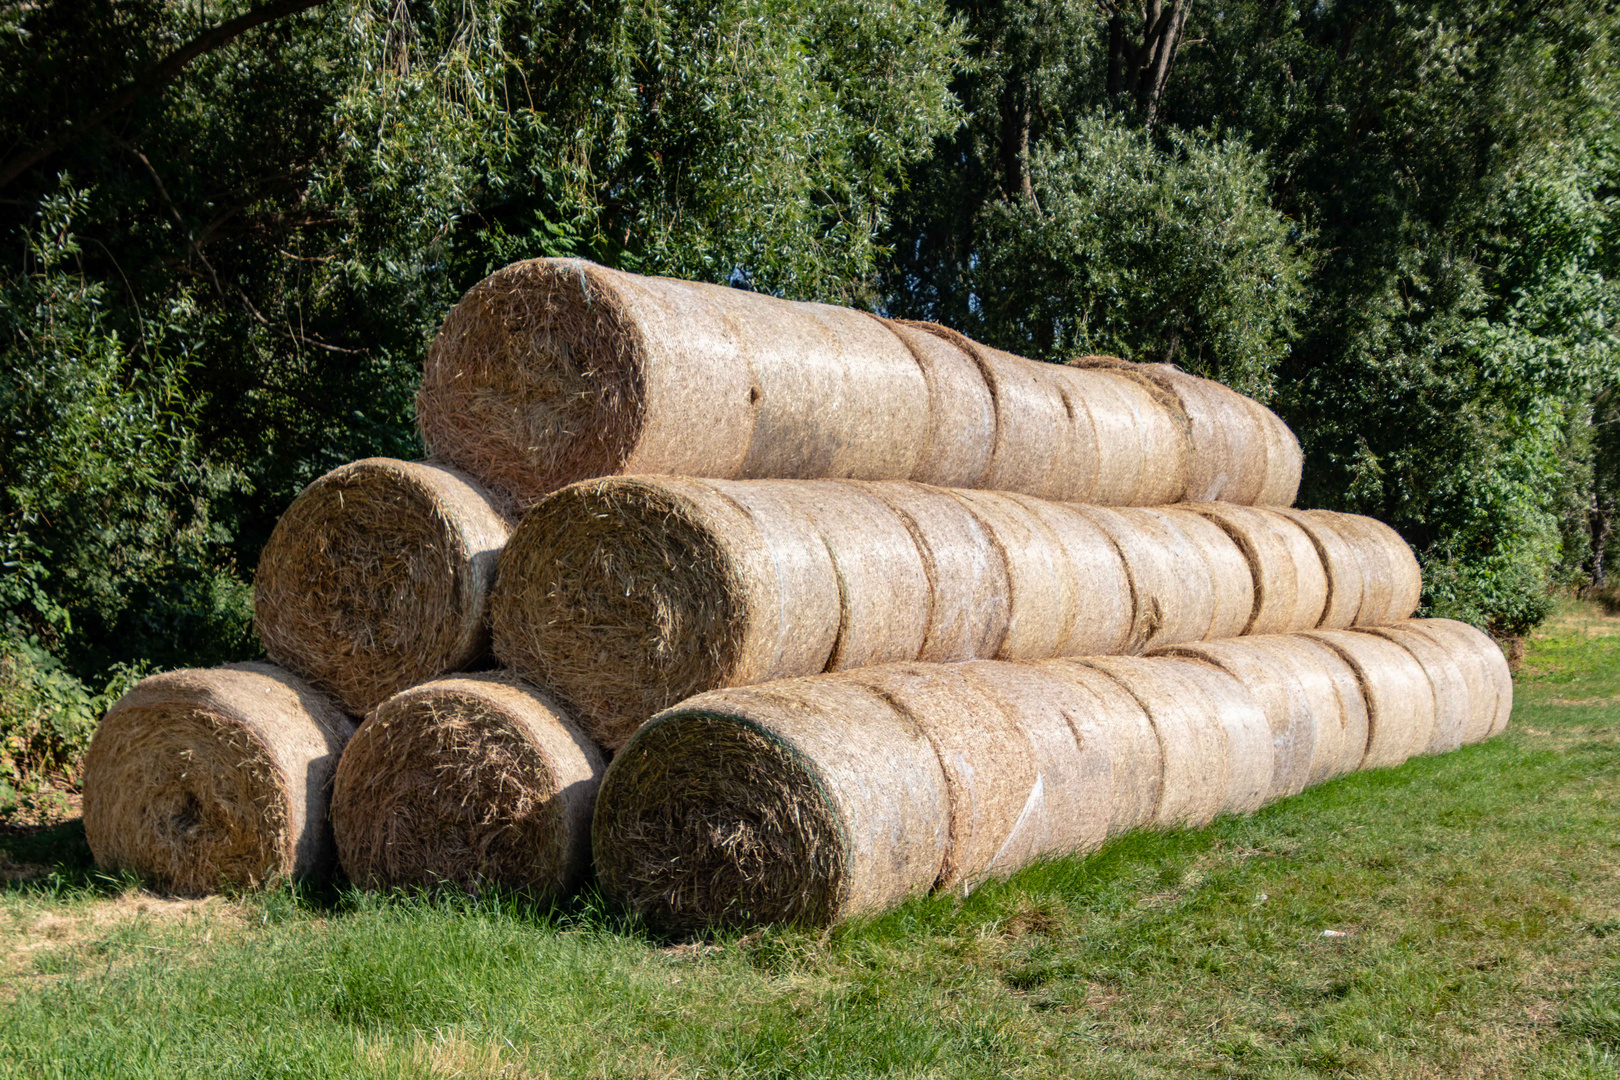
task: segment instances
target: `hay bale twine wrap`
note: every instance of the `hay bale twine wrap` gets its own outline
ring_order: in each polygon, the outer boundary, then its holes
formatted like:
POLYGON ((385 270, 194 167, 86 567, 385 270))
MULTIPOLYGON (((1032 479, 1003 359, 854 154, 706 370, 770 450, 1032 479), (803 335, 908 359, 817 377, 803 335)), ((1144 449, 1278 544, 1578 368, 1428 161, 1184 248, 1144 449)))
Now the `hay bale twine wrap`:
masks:
POLYGON ((187 669, 146 677, 114 704, 98 727, 84 760, 83 815, 86 837, 99 866, 111 870, 132 870, 152 879, 163 890, 186 895, 321 875, 332 869, 335 854, 327 816, 330 785, 340 752, 355 728, 333 701, 300 679, 273 665, 247 662, 209 670, 187 669))
POLYGON ((1254 572, 1237 543, 1215 523, 1196 513, 1191 513, 1178 507, 1145 508, 1140 512, 1156 516, 1168 526, 1182 533, 1198 548, 1209 571, 1213 601, 1210 625, 1203 636, 1209 640, 1241 635, 1252 619, 1256 604, 1254 572))
MULTIPOLYGON (((937 333, 933 324, 919 324, 898 320, 883 321, 912 353, 928 387, 928 431, 909 479, 944 487, 981 488, 990 469, 997 433, 997 400, 978 361, 948 335, 937 333)), ((1082 442, 1071 449, 1084 456, 1072 464, 1072 488, 1089 494, 1095 486, 1097 448, 1093 432, 1089 442, 1082 442)))
POLYGON ((1247 562, 1254 585, 1254 602, 1249 621, 1238 633, 1261 635, 1317 628, 1327 601, 1327 580, 1317 550, 1302 530, 1287 519, 1262 509, 1222 504, 1196 504, 1187 508, 1205 517, 1222 529, 1236 544, 1247 562))
POLYGON ((909 483, 872 482, 865 489, 891 509, 907 529, 920 556, 931 593, 926 630, 917 660, 944 662, 996 656, 1006 639, 1011 612, 1008 597, 1012 588, 1005 554, 988 528, 967 506, 940 489, 909 483))
POLYGON ((1412 619, 1400 625, 1426 637, 1446 650, 1463 671, 1471 686, 1476 686, 1471 717, 1464 738, 1467 743, 1478 742, 1500 733, 1507 727, 1512 710, 1513 688, 1511 671, 1500 647, 1488 634, 1464 622, 1443 618, 1412 619))
POLYGON ((1069 636, 1068 623, 1080 611, 1080 587, 1062 542, 1041 514, 1006 493, 954 490, 949 495, 970 511, 986 530, 1003 559, 1008 578, 1006 634, 995 657, 1039 659, 1058 655, 1063 641, 1069 636))
POLYGON ((1411 653, 1386 639, 1359 631, 1311 631, 1301 635, 1333 650, 1352 668, 1366 702, 1368 718, 1368 737, 1360 768, 1373 768, 1399 765, 1411 757, 1426 752, 1434 736, 1437 709, 1431 682, 1411 653))
POLYGON ((1316 735, 1305 786, 1310 786, 1359 769, 1365 756, 1369 726, 1366 702, 1353 668, 1328 646, 1293 634, 1251 639, 1291 670, 1315 727, 1316 735))
POLYGON ((1082 662, 1111 677, 1133 697, 1150 718, 1159 744, 1162 773, 1159 798, 1152 824, 1165 828, 1182 826, 1199 827, 1208 823, 1221 811, 1229 789, 1230 770, 1227 730, 1213 703, 1199 685, 1164 661, 1132 657, 1088 658, 1082 662))
POLYGON ((945 863, 951 822, 947 781, 926 734, 877 693, 841 675, 705 693, 651 719, 613 759, 603 779, 593 819, 593 856, 603 891, 667 930, 772 922, 825 925, 866 912, 877 912, 932 889, 945 863))
POLYGON ((1450 651, 1417 632, 1401 627, 1374 627, 1360 630, 1393 642, 1409 652, 1429 679, 1435 703, 1435 722, 1429 743, 1422 752, 1434 754, 1447 752, 1463 745, 1472 720, 1476 694, 1474 685, 1450 651))
MULTIPOLYGON (((1268 783, 1262 799, 1266 802, 1298 793, 1311 783, 1312 764, 1316 751, 1319 725, 1317 702, 1308 694, 1287 654, 1279 645, 1286 638, 1254 637, 1172 646, 1158 652, 1156 656, 1190 657, 1212 665, 1239 681, 1253 697, 1265 717, 1271 746, 1271 765, 1268 783)), ((1333 715, 1326 719, 1335 728, 1342 728, 1342 716, 1333 715)))
POLYGON ((1221 813, 1249 814, 1264 806, 1271 786, 1275 755, 1269 720, 1253 693, 1241 682, 1217 666, 1196 658, 1164 657, 1162 661, 1165 668, 1196 686, 1208 699, 1226 736, 1227 756, 1227 782, 1220 808, 1221 813))
POLYGON ((333 693, 349 712, 360 716, 398 690, 474 662, 488 650, 487 610, 497 559, 512 527, 490 495, 466 474, 435 463, 373 458, 342 466, 317 479, 294 500, 264 547, 255 576, 255 625, 269 657, 333 693))
POLYGON ((1354 544, 1330 523, 1307 512, 1293 509, 1270 507, 1265 512, 1293 524, 1317 552, 1325 582, 1325 601, 1316 626, 1322 629, 1344 629, 1355 623, 1361 611, 1368 574, 1354 544))
POLYGON ((1115 545, 1127 569, 1134 602, 1132 631, 1124 652, 1144 652, 1166 644, 1203 639, 1208 634, 1215 612, 1214 581, 1202 548, 1180 531, 1167 524, 1164 516, 1133 508, 1075 507, 1084 516, 1103 531, 1115 545))
POLYGON ((1412 550, 1393 529, 1381 522, 1365 516, 1312 509, 1305 514, 1339 533, 1354 549, 1363 571, 1363 598, 1353 625, 1364 626, 1387 625, 1410 618, 1419 601, 1422 588, 1421 573, 1412 550))
POLYGON ((1091 412, 1103 452, 1096 491, 1088 501, 1108 505, 1157 505, 1183 500, 1195 471, 1202 471, 1201 457, 1207 457, 1211 448, 1195 447, 1188 417, 1176 395, 1145 374, 1138 365, 1112 357, 1090 356, 1073 359, 1058 369, 1074 386, 1074 391, 1091 412), (1140 453, 1129 450, 1139 443, 1140 453))
POLYGON ((341 864, 353 882, 368 888, 416 887, 448 882, 471 890, 494 884, 526 890, 546 899, 567 894, 583 879, 589 867, 589 822, 605 760, 561 706, 533 687, 507 675, 490 673, 438 680, 404 691, 380 705, 348 744, 337 769, 332 798, 332 823, 341 864))
POLYGON ((1066 658, 1026 663, 1043 674, 1064 684, 1063 708, 1084 748, 1099 745, 1110 764, 1111 786, 1108 833, 1109 837, 1152 824, 1159 804, 1163 774, 1162 752, 1151 718, 1139 702, 1116 680, 1083 662, 1066 658))

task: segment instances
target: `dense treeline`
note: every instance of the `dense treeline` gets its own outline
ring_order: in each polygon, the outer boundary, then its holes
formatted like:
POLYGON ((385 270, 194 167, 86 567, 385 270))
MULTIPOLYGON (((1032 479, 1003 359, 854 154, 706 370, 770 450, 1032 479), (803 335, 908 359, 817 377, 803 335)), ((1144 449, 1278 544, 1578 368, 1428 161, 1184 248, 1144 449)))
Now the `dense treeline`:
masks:
POLYGON ((1517 634, 1541 618, 1551 586, 1602 577, 1620 479, 1617 202, 1620 180, 1615 4, 1489 0, 1016 0, 709 0, 46 0, 0 5, 0 626, 11 701, 54 701, 75 677, 99 688, 139 666, 213 662, 254 653, 248 598, 257 550, 295 491, 331 466, 365 454, 418 455, 410 404, 426 340, 461 290, 506 261, 549 253, 936 319, 1009 349, 1054 360, 1087 351, 1174 362, 1271 401, 1307 447, 1306 503, 1369 512, 1394 522, 1425 560, 1428 609, 1517 634))

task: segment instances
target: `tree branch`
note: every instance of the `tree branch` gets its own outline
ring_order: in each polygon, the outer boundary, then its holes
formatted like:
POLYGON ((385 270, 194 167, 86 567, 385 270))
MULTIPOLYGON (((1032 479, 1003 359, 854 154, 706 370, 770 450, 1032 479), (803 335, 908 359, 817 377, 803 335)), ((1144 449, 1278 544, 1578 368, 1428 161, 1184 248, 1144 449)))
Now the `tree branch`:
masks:
POLYGON ((202 33, 170 54, 113 96, 94 112, 68 125, 65 129, 12 157, 0 169, 0 189, 4 188, 24 172, 69 146, 139 99, 171 82, 192 59, 222 47, 242 34, 261 25, 313 8, 326 0, 273 0, 252 9, 236 18, 202 33))

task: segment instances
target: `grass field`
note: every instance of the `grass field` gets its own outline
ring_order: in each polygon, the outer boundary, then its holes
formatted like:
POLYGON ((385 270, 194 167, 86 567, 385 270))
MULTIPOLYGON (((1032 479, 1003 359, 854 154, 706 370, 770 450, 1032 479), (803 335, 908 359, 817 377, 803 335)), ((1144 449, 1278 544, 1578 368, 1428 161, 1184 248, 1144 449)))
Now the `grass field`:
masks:
POLYGON ((1222 820, 1203 831, 1131 836, 1089 857, 1037 867, 963 900, 933 899, 827 935, 780 930, 676 944, 654 940, 588 900, 547 912, 511 899, 459 900, 284 892, 196 902, 167 901, 94 874, 77 824, 0 841, 0 1076, 397 1077, 1223 1076, 1266 1077, 1620 1077, 1620 620, 1572 603, 1529 644, 1510 731, 1487 744, 1329 783, 1244 820, 1222 820))

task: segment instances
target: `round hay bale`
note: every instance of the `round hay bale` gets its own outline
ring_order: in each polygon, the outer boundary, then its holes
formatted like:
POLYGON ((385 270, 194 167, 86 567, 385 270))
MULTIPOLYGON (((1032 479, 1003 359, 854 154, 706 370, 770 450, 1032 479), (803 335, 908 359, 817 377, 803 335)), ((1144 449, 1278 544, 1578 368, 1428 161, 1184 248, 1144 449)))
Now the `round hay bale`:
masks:
POLYGON ((255 624, 268 656, 334 694, 348 711, 360 716, 397 691, 476 661, 488 650, 487 609, 497 558, 512 528, 488 494, 467 475, 441 465, 373 457, 328 472, 305 489, 283 515, 262 552, 255 578, 255 624))
POLYGON ((874 692, 838 675, 707 693, 651 719, 616 756, 602 779, 593 821, 593 857, 603 891, 666 930, 686 931, 715 926, 778 922, 822 926, 865 912, 880 911, 931 889, 945 864, 951 817, 946 780, 933 747, 918 726, 874 692))
POLYGON ((1248 504, 1256 501, 1268 475, 1265 435, 1257 429, 1255 414, 1244 405, 1244 397, 1217 382, 1193 376, 1170 364, 1148 364, 1141 368, 1172 394, 1188 422, 1192 450, 1185 500, 1194 502, 1223 501, 1248 504))
POLYGON ((1200 827, 1208 823, 1221 811, 1229 789, 1230 768, 1227 730, 1213 702, 1196 683, 1164 661, 1129 657, 1088 658, 1082 662, 1115 679, 1147 713, 1159 741, 1162 770, 1159 801, 1152 822, 1162 828, 1182 826, 1200 827))
POLYGON ((1256 604, 1254 575, 1248 561, 1234 540, 1215 523, 1196 513, 1191 513, 1178 507, 1145 508, 1144 512, 1157 516, 1168 526, 1181 532, 1199 549, 1209 570, 1214 603, 1210 624, 1204 635, 1208 640, 1242 635, 1252 619, 1256 604))
POLYGON ((1273 779, 1275 756, 1270 722, 1256 697, 1243 683, 1221 668, 1200 659, 1164 657, 1163 664, 1198 687, 1210 701, 1226 735, 1227 753, 1227 783, 1220 812, 1243 814, 1253 813, 1266 803, 1273 779))
MULTIPOLYGON (((1214 665, 1238 680, 1252 694, 1268 723, 1272 762, 1265 802, 1299 793, 1313 781, 1311 776, 1318 738, 1320 696, 1315 699, 1309 696, 1287 654, 1276 645, 1282 638, 1254 637, 1213 642, 1172 646, 1154 655, 1189 657, 1214 665)), ((1343 728, 1342 714, 1324 718, 1333 728, 1343 728)), ((1339 732, 1329 732, 1328 738, 1340 738, 1339 732)))
MULTIPOLYGON (((911 473, 911 480, 946 487, 982 487, 989 470, 997 432, 996 399, 978 361, 966 350, 925 326, 898 320, 882 320, 914 355, 928 388, 928 432, 911 473)), ((1096 450, 1094 436, 1091 442, 1078 448, 1092 464, 1090 470, 1095 471, 1096 450)), ((1096 479, 1084 480, 1085 466, 1079 462, 1072 464, 1082 474, 1074 483, 1088 492, 1096 479)))
POLYGON ((1366 755, 1370 730, 1367 700, 1355 671, 1339 653, 1326 644, 1297 635, 1282 635, 1267 639, 1273 650, 1289 659, 1317 719, 1317 743, 1312 759, 1309 786, 1361 769, 1366 755))
POLYGON ((931 595, 926 632, 917 659, 935 663, 996 656, 1008 634, 1010 580, 1005 555, 981 520, 946 491, 912 483, 866 482, 866 490, 890 508, 909 531, 921 559, 931 595))
POLYGON ((1076 656, 1119 653, 1130 642, 1134 611, 1130 580, 1120 553, 1108 536, 1074 507, 1014 494, 1008 496, 1031 512, 1048 528, 1066 559, 1066 571, 1059 577, 1059 586, 1072 582, 1076 594, 1073 609, 1065 608, 1062 618, 1066 620, 1055 646, 1057 656, 1076 656))
POLYGON ((1107 358, 1086 358, 1055 371, 1071 385, 1072 396, 1085 403, 1094 421, 1101 453, 1097 487, 1089 502, 1108 505, 1159 505, 1184 499, 1192 469, 1191 433, 1176 398, 1136 370, 1136 365, 1107 358))
POLYGON ((1027 740, 1036 770, 1034 782, 992 865, 992 874, 1007 875, 1039 859, 1093 850, 1107 838, 1112 818, 1114 784, 1109 739, 1096 736, 1105 719, 1096 715, 1096 697, 1037 664, 978 661, 962 665, 964 674, 999 703, 1027 740))
POLYGON ((605 761, 568 715, 544 694, 508 675, 484 674, 434 681, 398 694, 378 707, 346 747, 337 769, 332 798, 332 823, 341 864, 353 882, 367 888, 413 887, 449 883, 474 891, 492 884, 527 890, 546 899, 567 895, 583 878, 590 864, 590 816, 605 761))
POLYGON ((1363 517, 1323 510, 1310 510, 1305 512, 1320 528, 1335 531, 1353 550, 1362 575, 1362 600, 1352 624, 1358 626, 1381 625, 1388 621, 1385 616, 1392 609, 1396 585, 1396 569, 1389 560, 1383 536, 1370 532, 1363 517))
POLYGON ((1037 513, 1005 493, 955 490, 949 494, 972 513, 989 534, 1004 559, 1009 581, 1007 630, 996 659, 1042 659, 1058 655, 1079 608, 1079 587, 1060 539, 1037 513))
POLYGON ((1107 833, 1112 837, 1152 823, 1159 804, 1164 767, 1158 738, 1149 715, 1119 682, 1079 660, 1058 659, 1027 663, 1067 688, 1060 700, 1085 753, 1089 747, 1099 747, 1109 762, 1111 779, 1110 810, 1107 833))
POLYGON ((1240 396, 1240 399, 1255 417, 1265 446, 1266 466, 1265 479, 1253 501, 1260 505, 1278 507, 1291 507, 1296 499, 1303 472, 1303 452, 1294 433, 1274 412, 1254 400, 1240 396))
POLYGON ((254 887, 273 881, 323 875, 335 860, 327 812, 332 773, 355 725, 334 703, 298 678, 270 664, 249 663, 208 670, 178 670, 145 678, 114 704, 96 730, 83 765, 83 816, 86 838, 99 866, 108 870, 131 870, 150 878, 161 890, 196 896, 228 887, 254 887))
POLYGON ((435 452, 527 508, 552 491, 578 480, 617 473, 659 473, 738 477, 846 477, 901 480, 910 475, 929 432, 929 386, 913 355, 891 331, 864 313, 825 305, 785 301, 736 289, 622 273, 577 259, 540 259, 511 264, 475 285, 451 311, 429 351, 417 404, 422 433, 435 452))
POLYGON ((1269 519, 1250 508, 1223 504, 1190 504, 1187 509, 1206 518, 1222 530, 1236 545, 1248 567, 1253 589, 1253 602, 1247 623, 1236 632, 1258 635, 1283 633, 1302 628, 1293 625, 1297 599, 1298 583, 1292 552, 1269 519))
MULTIPOLYGON (((752 486, 773 486, 811 521, 832 559, 842 602, 837 636, 826 670, 840 670, 917 659, 923 650, 929 627, 933 593, 927 569, 906 520, 862 485, 823 481, 786 483, 764 481, 752 486)), ((782 614, 783 623, 795 621, 798 613, 787 607, 782 614)), ((727 490, 751 486, 737 484, 727 490)))
MULTIPOLYGON (((1316 551, 1325 585, 1324 604, 1316 626, 1323 629, 1344 629, 1354 624, 1360 612, 1364 596, 1364 582, 1367 576, 1355 546, 1332 525, 1304 511, 1285 508, 1271 507, 1262 511, 1293 524, 1316 551)), ((1302 558, 1295 560, 1298 566, 1308 566, 1308 560, 1302 558)))
POLYGON ((990 691, 983 680, 972 677, 963 665, 897 664, 848 673, 845 677, 876 692, 928 737, 944 773, 950 808, 949 846, 936 888, 965 894, 990 877, 1003 876, 1032 859, 1050 832, 1040 761, 1030 739, 1015 716, 990 691))
POLYGON ((1445 618, 1412 619, 1400 625, 1428 638, 1446 650, 1462 669, 1471 686, 1475 687, 1471 717, 1463 740, 1471 744, 1498 734, 1507 727, 1512 710, 1513 690, 1511 670, 1500 647, 1489 635, 1466 623, 1445 618))
POLYGON ((973 487, 1001 491, 1014 491, 1052 499, 1097 500, 1097 483, 1103 453, 1134 452, 1102 441, 1084 397, 1051 374, 1051 367, 983 345, 951 329, 932 323, 902 324, 947 343, 976 362, 994 404, 993 448, 989 467, 973 487))
POLYGON ((1420 605, 1423 588, 1421 570, 1412 549, 1396 530, 1380 520, 1369 517, 1361 517, 1357 519, 1374 541, 1380 543, 1392 576, 1392 586, 1389 604, 1380 617, 1380 624, 1392 624, 1410 618, 1420 605))
POLYGON ((1411 630, 1398 627, 1374 627, 1360 630, 1393 642, 1410 652, 1429 680, 1435 701, 1435 720, 1430 742, 1422 752, 1436 754, 1456 749, 1462 745, 1472 717, 1473 694, 1469 680, 1447 650, 1426 637, 1411 630))
POLYGON ((1406 649, 1375 635, 1354 631, 1310 631, 1302 636, 1322 643, 1337 652, 1352 667, 1366 701, 1369 727, 1366 752, 1360 767, 1371 768, 1399 765, 1412 756, 1425 753, 1434 736, 1436 707, 1432 685, 1420 665, 1406 649))
POLYGON ((1167 644, 1204 639, 1208 635, 1215 612, 1214 579, 1203 551, 1180 530, 1168 525, 1164 517, 1138 508, 1075 507, 1086 518, 1104 531, 1119 551, 1127 569, 1135 604, 1133 629, 1125 652, 1144 652, 1167 644))

